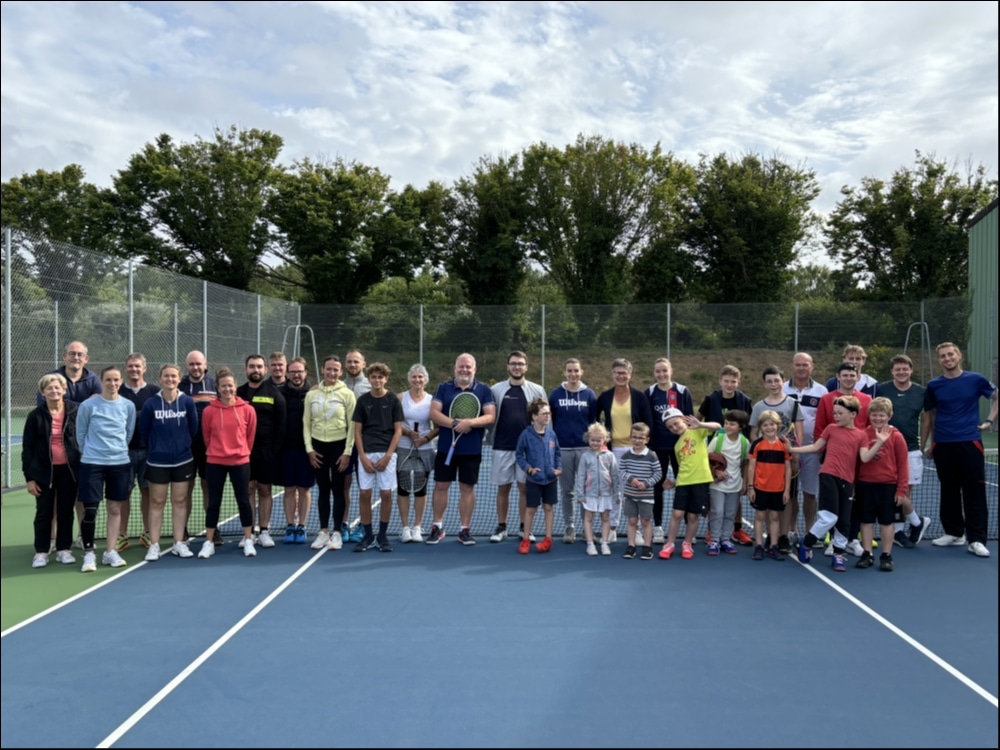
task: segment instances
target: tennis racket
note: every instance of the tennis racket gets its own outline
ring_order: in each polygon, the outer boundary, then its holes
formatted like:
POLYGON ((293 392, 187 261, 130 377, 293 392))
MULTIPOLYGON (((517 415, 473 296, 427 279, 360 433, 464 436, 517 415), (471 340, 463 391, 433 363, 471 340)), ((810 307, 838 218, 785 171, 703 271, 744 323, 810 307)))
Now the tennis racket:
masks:
MULTIPOLYGON (((454 398, 451 403, 449 409, 449 415, 452 420, 459 419, 473 419, 479 416, 481 406, 479 398, 470 391, 463 391, 454 398)), ((450 465, 457 442, 461 435, 453 429, 452 432, 452 442, 446 457, 444 464, 450 465)))
MULTIPOLYGON (((425 465, 415 445, 411 445, 410 450, 397 469, 397 478, 399 489, 406 494, 414 494, 424 489, 427 482, 427 473, 425 465)), ((414 432, 419 430, 419 424, 414 422, 414 432)))
MULTIPOLYGON (((795 436, 795 423, 794 418, 798 416, 798 405, 796 401, 796 408, 793 413, 793 420, 789 425, 782 436, 789 446, 798 446, 799 444, 795 436)), ((801 466, 800 456, 793 454, 791 464, 791 478, 794 479, 799 475, 801 466)))

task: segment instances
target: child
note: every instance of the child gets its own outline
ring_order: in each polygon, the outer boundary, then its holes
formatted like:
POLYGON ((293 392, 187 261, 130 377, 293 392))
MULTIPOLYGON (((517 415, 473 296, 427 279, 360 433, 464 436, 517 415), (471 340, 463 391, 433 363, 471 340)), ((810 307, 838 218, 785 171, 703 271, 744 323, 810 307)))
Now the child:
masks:
POLYGON ((881 538, 880 570, 890 573, 893 569, 892 548, 894 541, 894 523, 898 507, 902 506, 907 499, 909 476, 909 460, 906 441, 899 430, 889 424, 894 409, 890 398, 876 397, 869 406, 868 413, 870 424, 865 430, 866 442, 860 452, 861 462, 858 472, 858 494, 863 552, 856 565, 859 569, 873 566, 872 546, 875 520, 880 524, 881 538))
POLYGON ((574 484, 574 497, 583 506, 584 528, 585 539, 587 543, 586 552, 590 557, 598 555, 593 536, 594 513, 600 513, 602 528, 601 555, 610 556, 610 512, 613 504, 620 504, 622 491, 620 474, 616 458, 607 445, 609 434, 601 423, 593 422, 584 434, 589 450, 581 456, 574 484))
POLYGON ((791 453, 818 453, 826 448, 826 456, 819 472, 819 496, 817 518, 810 530, 799 543, 798 558, 801 563, 807 564, 811 561, 813 545, 829 531, 834 528, 832 567, 835 572, 845 572, 844 553, 847 547, 851 513, 852 488, 855 478, 855 469, 861 448, 866 447, 865 431, 855 428, 856 415, 861 411, 861 403, 856 396, 843 396, 833 400, 832 413, 834 423, 827 426, 811 446, 790 446, 791 453))
POLYGON ((668 429, 679 437, 675 450, 680 468, 676 480, 664 479, 665 489, 675 488, 673 508, 666 542, 659 553, 660 559, 670 559, 675 549, 674 541, 677 535, 681 521, 686 520, 685 540, 682 545, 682 558, 690 559, 694 558, 693 543, 700 517, 708 506, 709 487, 713 480, 708 459, 709 448, 706 441, 709 436, 722 428, 718 422, 703 422, 692 416, 685 416, 679 409, 669 409, 664 412, 663 419, 668 429))
MULTIPOLYGON (((561 454, 556 435, 550 426, 551 412, 547 399, 538 397, 529 402, 527 411, 532 424, 525 428, 517 440, 515 455, 517 466, 527 474, 526 489, 526 503, 524 525, 526 531, 531 529, 534 517, 539 505, 543 506, 545 530, 545 538, 535 546, 539 553, 546 553, 551 549, 554 517, 554 506, 558 501, 558 478, 561 473, 561 454)), ((531 541, 527 532, 522 538, 518 550, 520 554, 529 554, 531 541)))
POLYGON ((791 455, 787 441, 778 434, 781 427, 781 418, 775 410, 765 410, 758 415, 757 426, 762 436, 754 441, 750 447, 747 483, 749 499, 755 510, 754 527, 756 547, 751 559, 762 560, 764 556, 763 541, 765 518, 771 544, 767 555, 778 562, 785 559, 778 544, 781 515, 790 498, 791 470, 791 455))
POLYGON ((632 425, 630 436, 631 448, 622 455, 619 463, 623 488, 623 501, 622 508, 627 520, 627 534, 628 542, 623 557, 631 560, 637 552, 637 533, 640 520, 642 527, 642 546, 641 559, 648 560, 653 559, 652 546, 652 529, 654 494, 653 487, 662 479, 662 469, 659 459, 647 446, 650 431, 649 426, 642 422, 637 422, 632 425))
POLYGON ((749 448, 749 442, 743 432, 748 422, 748 414, 739 408, 725 412, 723 430, 709 444, 709 451, 722 454, 726 461, 725 477, 710 484, 710 514, 709 518, 710 538, 707 554, 716 557, 721 550, 727 554, 737 554, 737 549, 731 538, 733 533, 737 509, 740 505, 740 497, 748 491, 745 478, 746 458, 749 448))

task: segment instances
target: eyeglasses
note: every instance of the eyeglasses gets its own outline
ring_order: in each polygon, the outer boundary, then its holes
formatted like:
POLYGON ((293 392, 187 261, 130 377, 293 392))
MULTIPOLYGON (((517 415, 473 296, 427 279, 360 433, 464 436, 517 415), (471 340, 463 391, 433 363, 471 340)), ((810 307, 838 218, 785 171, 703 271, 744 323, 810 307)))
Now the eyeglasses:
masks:
POLYGON ((83 358, 88 355, 84 352, 70 351, 66 352, 66 356, 73 358, 83 358))
POLYGON ((287 374, 290 375, 303 375, 307 373, 303 370, 287 370, 287 374))
POLYGON ((526 362, 510 362, 509 361, 508 366, 513 367, 527 367, 526 362))

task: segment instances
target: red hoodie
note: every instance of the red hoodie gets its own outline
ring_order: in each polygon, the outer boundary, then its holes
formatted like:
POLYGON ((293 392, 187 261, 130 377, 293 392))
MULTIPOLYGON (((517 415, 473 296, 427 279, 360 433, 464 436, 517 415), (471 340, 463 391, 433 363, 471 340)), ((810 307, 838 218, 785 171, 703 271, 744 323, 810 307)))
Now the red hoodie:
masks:
POLYGON ((218 465, 233 466, 249 462, 255 436, 257 419, 253 407, 237 396, 234 403, 228 406, 218 399, 211 401, 205 409, 202 424, 202 431, 207 450, 207 462, 218 465))

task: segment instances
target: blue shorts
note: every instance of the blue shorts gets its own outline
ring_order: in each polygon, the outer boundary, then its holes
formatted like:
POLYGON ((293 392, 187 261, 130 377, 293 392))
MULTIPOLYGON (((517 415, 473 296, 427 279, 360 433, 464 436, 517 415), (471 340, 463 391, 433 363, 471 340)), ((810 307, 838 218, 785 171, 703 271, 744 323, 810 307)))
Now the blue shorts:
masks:
POLYGON ((146 476, 147 460, 147 449, 130 449, 129 452, 130 463, 132 472, 132 479, 130 483, 130 488, 137 483, 140 488, 148 488, 148 481, 146 476))
POLYGON ((526 484, 526 507, 537 508, 543 503, 547 505, 554 506, 558 501, 558 482, 554 481, 544 484, 539 484, 528 481, 526 484))
POLYGON ((103 498, 108 500, 121 502, 129 499, 132 485, 132 467, 130 463, 115 465, 102 465, 81 463, 79 470, 79 492, 78 497, 83 505, 98 505, 103 498))

